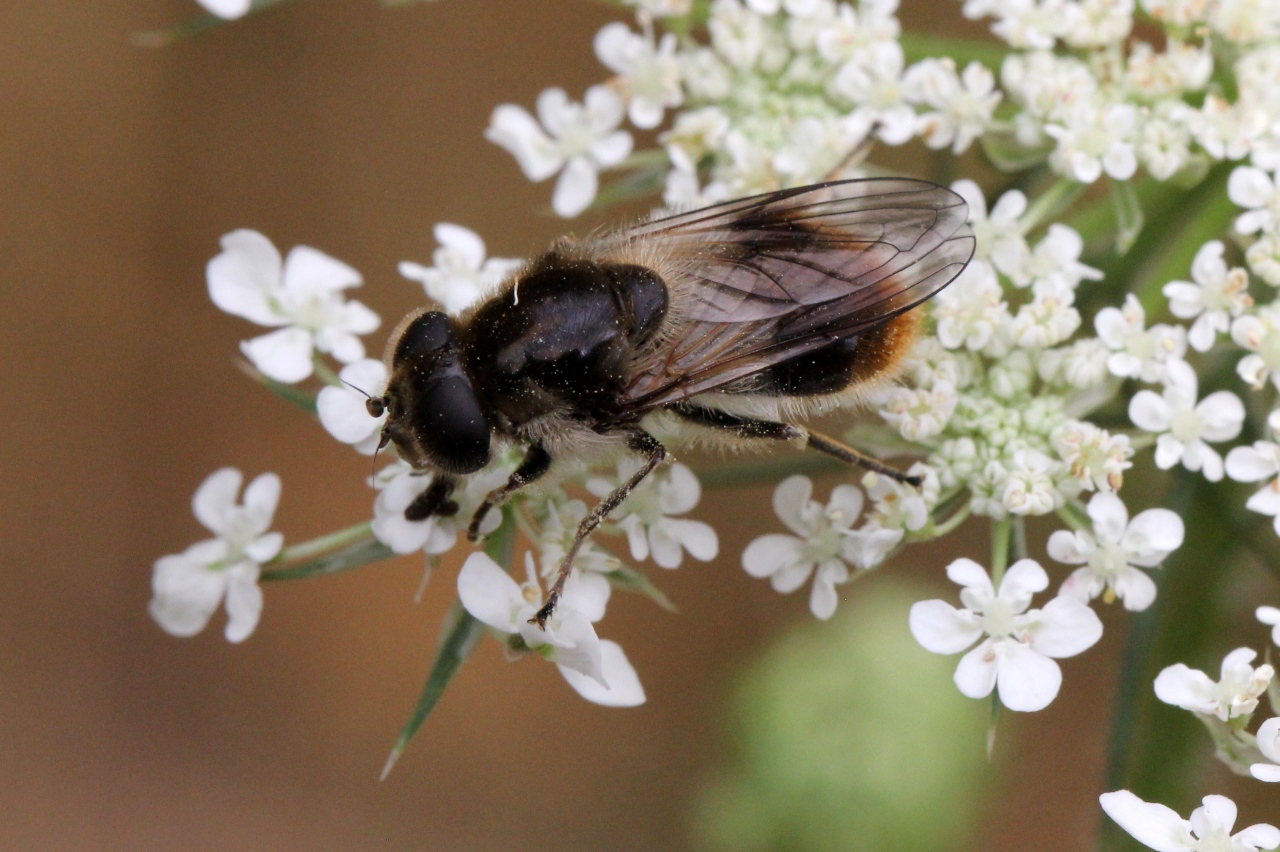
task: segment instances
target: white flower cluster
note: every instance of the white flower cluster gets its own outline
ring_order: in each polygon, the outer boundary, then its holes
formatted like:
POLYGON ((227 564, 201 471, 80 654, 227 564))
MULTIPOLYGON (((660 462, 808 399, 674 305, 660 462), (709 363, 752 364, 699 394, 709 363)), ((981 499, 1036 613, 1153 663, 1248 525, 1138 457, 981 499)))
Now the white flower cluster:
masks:
POLYGON ((895 146, 918 136, 930 147, 962 152, 991 126, 1000 97, 992 70, 974 62, 959 70, 950 59, 927 59, 907 67, 898 37, 897 0, 865 0, 855 5, 827 0, 714 0, 708 14, 705 43, 654 32, 654 19, 688 14, 690 3, 639 2, 639 32, 619 22, 606 25, 594 40, 599 61, 618 76, 587 91, 583 104, 571 102, 561 89, 548 89, 537 98, 537 119, 521 107, 505 103, 494 111, 486 136, 512 153, 529 179, 539 181, 560 173, 551 203, 557 214, 571 218, 586 209, 597 194, 599 170, 621 167, 632 150, 632 136, 619 128, 624 118, 641 131, 660 127, 668 110, 677 111, 669 129, 660 136, 670 163, 664 198, 668 205, 683 206, 815 182, 840 166, 868 134, 895 146))

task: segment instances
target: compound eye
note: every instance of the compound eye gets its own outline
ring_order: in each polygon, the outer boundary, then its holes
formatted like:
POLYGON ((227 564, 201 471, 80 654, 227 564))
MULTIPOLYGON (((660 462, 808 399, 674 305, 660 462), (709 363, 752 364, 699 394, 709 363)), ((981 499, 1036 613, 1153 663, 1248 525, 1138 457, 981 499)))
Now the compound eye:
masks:
POLYGON ((484 467, 489 461, 491 437, 490 425, 467 379, 456 374, 444 378, 423 393, 414 401, 415 410, 413 420, 416 437, 433 462, 447 472, 458 474, 472 473, 484 467))
POLYGON ((428 356, 448 346, 451 342, 451 333, 449 321, 446 315, 438 311, 433 311, 421 315, 412 320, 404 329, 394 348, 393 364, 397 366, 410 359, 428 356))

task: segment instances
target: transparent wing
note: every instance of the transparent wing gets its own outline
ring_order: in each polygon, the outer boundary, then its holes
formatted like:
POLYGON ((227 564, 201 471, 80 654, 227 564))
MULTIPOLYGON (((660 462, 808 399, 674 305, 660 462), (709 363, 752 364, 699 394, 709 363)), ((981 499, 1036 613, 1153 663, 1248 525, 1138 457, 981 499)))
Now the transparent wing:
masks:
POLYGON ((689 302, 681 321, 685 324, 675 343, 641 362, 627 393, 627 406, 635 410, 657 407, 721 387, 881 323, 921 303, 954 279, 973 256, 974 236, 965 223, 968 208, 960 195, 935 184, 902 177, 828 183, 764 194, 650 222, 619 234, 619 240, 658 240, 673 253, 684 280, 670 284, 687 289, 689 302))

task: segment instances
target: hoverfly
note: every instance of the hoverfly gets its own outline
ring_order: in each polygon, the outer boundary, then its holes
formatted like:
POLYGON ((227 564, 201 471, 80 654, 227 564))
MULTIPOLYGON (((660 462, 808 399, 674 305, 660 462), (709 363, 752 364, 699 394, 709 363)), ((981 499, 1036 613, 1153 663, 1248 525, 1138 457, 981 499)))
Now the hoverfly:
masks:
POLYGON ((379 447, 391 442, 414 468, 437 475, 408 511, 416 520, 459 511, 451 496, 460 479, 487 465, 496 439, 525 447, 525 455, 505 485, 491 492, 470 521, 468 535, 474 542, 486 513, 549 472, 555 460, 623 448, 644 457, 644 465, 584 517, 535 621, 542 626, 553 611, 583 540, 665 458, 666 448, 649 432, 655 420, 679 421, 704 434, 738 442, 789 441, 917 485, 912 479, 796 422, 814 413, 854 405, 874 386, 890 381, 917 333, 919 319, 910 311, 954 280, 974 254, 965 200, 947 188, 911 178, 878 178, 828 182, 729 201, 577 241, 564 237, 513 274, 490 296, 456 318, 424 309, 406 316, 388 343, 388 389, 367 403, 371 416, 387 415, 379 447))

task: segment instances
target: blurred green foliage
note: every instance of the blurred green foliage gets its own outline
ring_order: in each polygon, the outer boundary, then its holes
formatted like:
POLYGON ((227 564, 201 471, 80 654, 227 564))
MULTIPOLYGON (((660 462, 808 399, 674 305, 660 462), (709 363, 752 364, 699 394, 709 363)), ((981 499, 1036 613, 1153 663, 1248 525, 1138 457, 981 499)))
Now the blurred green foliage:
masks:
POLYGON ((983 751, 988 706, 961 696, 950 681, 957 659, 927 653, 911 637, 906 616, 912 602, 933 596, 929 590, 906 582, 869 584, 851 598, 831 622, 805 624, 789 632, 740 678, 729 715, 731 764, 705 787, 695 807, 694 832, 701 847, 714 850, 838 850, 926 852, 959 848, 966 843, 989 772, 983 751))

